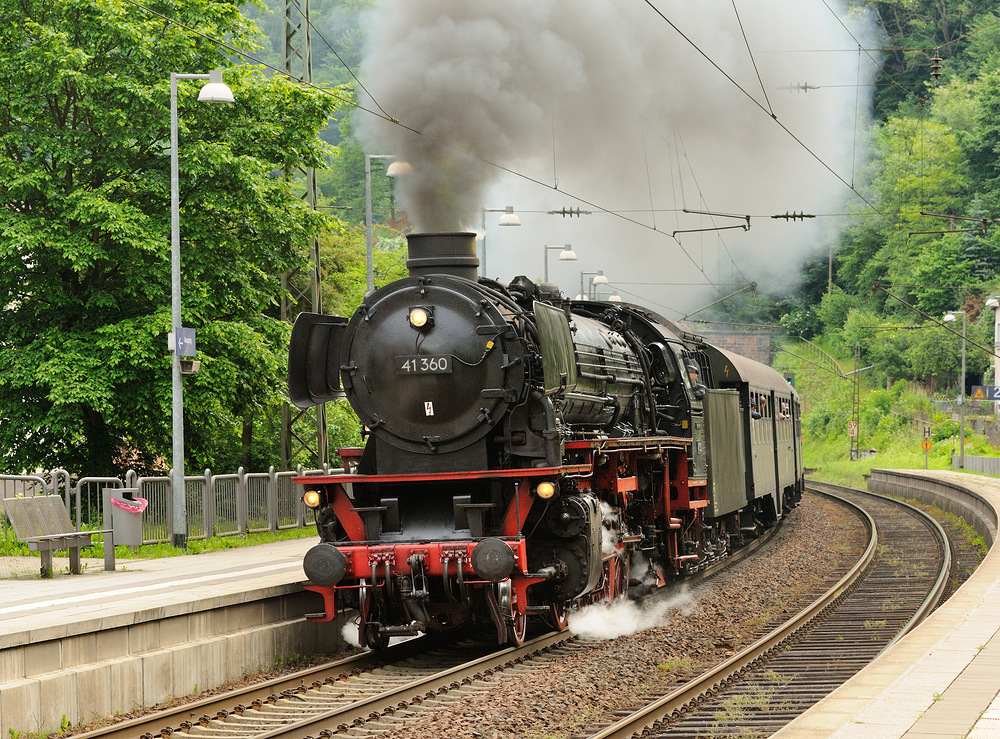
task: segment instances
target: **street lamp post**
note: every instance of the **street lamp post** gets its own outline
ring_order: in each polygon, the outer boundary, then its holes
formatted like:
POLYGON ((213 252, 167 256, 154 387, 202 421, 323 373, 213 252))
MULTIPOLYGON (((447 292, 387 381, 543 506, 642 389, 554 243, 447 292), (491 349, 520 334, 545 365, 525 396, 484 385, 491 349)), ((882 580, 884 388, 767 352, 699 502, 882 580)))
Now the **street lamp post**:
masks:
POLYGON ((604 285, 608 284, 608 280, 601 269, 596 271, 581 271, 581 289, 580 293, 581 299, 588 300, 596 299, 597 295, 597 285, 604 285), (587 286, 587 291, 584 290, 585 283, 584 278, 587 275, 594 275, 587 286))
POLYGON ((948 312, 942 321, 946 322, 952 322, 957 320, 956 315, 961 313, 962 317, 962 342, 961 365, 961 384, 959 398, 960 420, 960 446, 959 469, 964 469, 965 455, 965 443, 966 399, 965 395, 966 381, 966 310, 948 312))
POLYGON ((503 213, 498 222, 498 226, 520 226, 521 222, 519 217, 514 211, 514 207, 509 205, 502 208, 482 208, 482 258, 480 268, 480 274, 485 277, 487 276, 486 265, 486 238, 487 228, 486 213, 503 213))
POLYGON ((364 170, 365 177, 366 213, 366 277, 367 293, 374 289, 373 255, 372 216, 371 173, 371 160, 376 159, 382 160, 389 159, 393 160, 385 172, 387 177, 398 177, 409 173, 412 169, 407 162, 395 161, 394 155, 366 154, 364 170))
POLYGON ((181 262, 179 216, 178 114, 177 93, 179 80, 210 80, 202 88, 198 97, 199 102, 234 103, 234 98, 231 89, 224 83, 222 70, 214 70, 207 74, 185 74, 171 73, 170 80, 171 210, 171 325, 170 350, 172 354, 172 458, 171 481, 173 521, 172 543, 178 548, 185 548, 187 543, 187 527, 184 464, 183 389, 180 354, 182 321, 181 300, 181 262))
POLYGON ((548 258, 550 250, 560 250, 559 261, 575 261, 579 258, 568 243, 564 245, 552 246, 545 245, 544 250, 544 282, 548 283, 548 258))

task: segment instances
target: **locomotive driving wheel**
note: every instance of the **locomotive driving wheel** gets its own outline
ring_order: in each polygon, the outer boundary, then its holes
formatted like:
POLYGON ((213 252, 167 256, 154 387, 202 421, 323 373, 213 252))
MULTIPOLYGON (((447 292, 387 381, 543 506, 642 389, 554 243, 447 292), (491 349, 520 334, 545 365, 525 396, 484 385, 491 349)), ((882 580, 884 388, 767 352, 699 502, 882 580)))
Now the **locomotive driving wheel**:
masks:
POLYGON ((516 596, 512 583, 509 579, 497 584, 497 598, 500 610, 503 615, 506 626, 507 643, 516 646, 522 645, 525 639, 527 624, 527 612, 518 612, 516 596))
POLYGON ((616 556, 611 558, 604 563, 604 577, 600 595, 601 601, 608 603, 626 598, 629 580, 629 562, 621 557, 616 556))
POLYGON ((568 625, 569 615, 569 607, 564 603, 558 603, 552 602, 549 613, 545 615, 545 621, 557 631, 562 631, 566 629, 568 625))
POLYGON ((374 587, 369 588, 365 579, 360 580, 361 587, 359 591, 359 610, 360 614, 359 641, 362 645, 376 651, 381 651, 387 648, 389 643, 389 635, 381 631, 381 624, 382 610, 377 593, 373 593, 374 587))

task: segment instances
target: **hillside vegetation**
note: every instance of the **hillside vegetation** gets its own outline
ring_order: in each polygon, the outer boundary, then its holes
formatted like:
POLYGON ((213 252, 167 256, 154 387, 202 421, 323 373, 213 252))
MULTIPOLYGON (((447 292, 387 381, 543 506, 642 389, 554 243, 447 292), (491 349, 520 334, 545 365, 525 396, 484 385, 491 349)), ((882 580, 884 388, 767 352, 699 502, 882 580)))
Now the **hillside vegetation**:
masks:
MULTIPOLYGON (((814 479, 864 488, 864 477, 873 467, 925 469, 951 469, 951 454, 958 454, 960 425, 957 414, 940 410, 928 395, 915 389, 907 382, 900 380, 889 386, 874 387, 863 372, 859 395, 859 435, 857 447, 862 453, 858 459, 851 460, 851 444, 847 434, 848 422, 853 416, 853 377, 839 377, 823 355, 809 342, 790 340, 781 344, 772 363, 781 372, 795 372, 796 384, 803 406, 803 453, 805 465, 815 470, 814 479), (931 450, 926 455, 921 448, 925 425, 930 427, 931 450)), ((1000 450, 992 446, 982 434, 972 432, 972 418, 987 420, 993 416, 971 414, 967 417, 965 455, 1000 456, 1000 450)), ((843 373, 853 372, 855 359, 841 354, 835 358, 843 373)), ((837 348, 828 344, 827 348, 835 352, 837 348)))

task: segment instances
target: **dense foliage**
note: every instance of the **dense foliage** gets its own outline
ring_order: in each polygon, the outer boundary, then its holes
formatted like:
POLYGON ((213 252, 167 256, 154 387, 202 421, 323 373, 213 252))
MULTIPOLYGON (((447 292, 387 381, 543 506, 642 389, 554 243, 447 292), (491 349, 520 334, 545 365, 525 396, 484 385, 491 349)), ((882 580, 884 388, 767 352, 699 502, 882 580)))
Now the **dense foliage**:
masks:
POLYGON ((797 294, 770 301, 765 295, 752 318, 760 322, 780 322, 790 336, 827 336, 849 357, 859 348, 862 365, 873 365, 869 378, 886 388, 899 379, 918 381, 930 390, 956 395, 961 351, 962 316, 947 325, 940 320, 949 311, 966 311, 968 385, 992 383, 993 311, 985 307, 986 298, 1000 291, 1000 9, 998 2, 959 0, 892 0, 881 2, 855 2, 874 15, 885 34, 885 49, 874 101, 875 120, 870 133, 870 160, 856 187, 873 207, 860 203, 835 248, 833 288, 826 284, 826 255, 803 264, 803 282, 797 294))
POLYGON ((300 261, 307 238, 319 234, 330 219, 308 209, 280 174, 302 165, 322 165, 328 148, 316 135, 332 111, 334 98, 246 65, 234 66, 227 50, 205 37, 224 38, 235 47, 254 49, 259 32, 231 4, 206 0, 173 0, 155 6, 179 24, 171 23, 121 0, 0 1, 0 85, 5 99, 0 118, 0 459, 7 470, 59 466, 96 474, 165 468, 170 449, 169 260, 169 80, 171 72, 192 73, 223 67, 237 102, 232 106, 197 104, 198 82, 179 83, 181 221, 184 324, 196 329, 201 372, 185 379, 188 468, 276 464, 274 411, 282 398, 287 327, 277 320, 281 273, 300 261))

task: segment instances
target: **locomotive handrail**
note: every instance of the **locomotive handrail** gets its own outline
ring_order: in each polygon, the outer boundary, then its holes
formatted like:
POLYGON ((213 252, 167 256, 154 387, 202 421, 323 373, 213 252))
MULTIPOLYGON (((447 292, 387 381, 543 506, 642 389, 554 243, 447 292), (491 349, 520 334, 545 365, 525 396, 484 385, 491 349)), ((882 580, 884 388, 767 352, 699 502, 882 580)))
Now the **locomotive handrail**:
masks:
POLYGON ((651 445, 664 449, 680 449, 691 445, 693 439, 686 437, 656 436, 658 437, 609 437, 591 440, 569 441, 564 444, 567 449, 581 449, 594 448, 595 442, 600 449, 648 449, 651 445))

